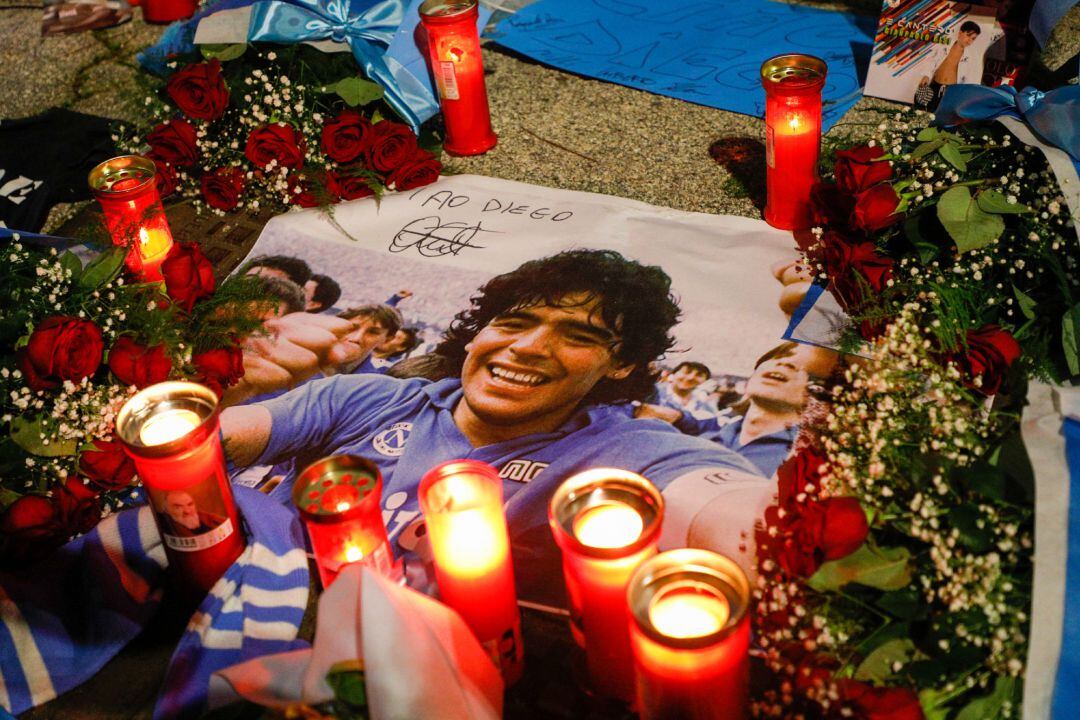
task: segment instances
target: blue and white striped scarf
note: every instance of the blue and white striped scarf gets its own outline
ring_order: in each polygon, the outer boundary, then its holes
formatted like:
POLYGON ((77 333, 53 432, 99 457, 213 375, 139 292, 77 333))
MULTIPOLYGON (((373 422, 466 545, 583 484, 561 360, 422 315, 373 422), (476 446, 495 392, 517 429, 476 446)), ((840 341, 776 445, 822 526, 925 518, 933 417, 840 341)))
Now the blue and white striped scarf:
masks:
MULTIPOLYGON (((145 627, 159 605, 166 557, 150 509, 144 506, 107 517, 91 532, 61 548, 53 556, 18 575, 0 573, 0 705, 15 715, 51 699, 86 681, 145 627)), ((197 717, 204 709, 209 678, 214 671, 259 656, 307 645, 296 637, 308 600, 308 570, 300 522, 290 509, 255 491, 235 487, 236 499, 248 531, 248 547, 219 580, 191 619, 173 655, 155 711, 155 718, 197 717)))

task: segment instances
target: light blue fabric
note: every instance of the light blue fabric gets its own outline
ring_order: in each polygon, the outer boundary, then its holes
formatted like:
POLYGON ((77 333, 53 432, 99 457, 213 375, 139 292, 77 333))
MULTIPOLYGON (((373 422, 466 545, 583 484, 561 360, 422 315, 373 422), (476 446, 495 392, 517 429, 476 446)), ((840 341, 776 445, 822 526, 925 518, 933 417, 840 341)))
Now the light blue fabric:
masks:
MULTIPOLYGON (((151 621, 161 599, 165 554, 149 506, 143 506, 105 518, 94 530, 64 546, 46 560, 36 563, 31 573, 0 573, 0 686, 7 690, 7 710, 17 714, 43 703, 89 679, 151 621)), ((173 656, 155 713, 156 718, 195 718, 203 711, 211 672, 260 655, 293 649, 307 602, 308 572, 300 522, 289 509, 257 491, 236 487, 236 499, 247 530, 248 547, 212 589, 189 624, 173 656)))
POLYGON ((383 58, 387 48, 404 19, 404 0, 385 0, 370 6, 345 0, 261 0, 253 4, 248 34, 249 40, 285 43, 326 40, 348 43, 357 62, 369 77, 384 87, 386 102, 417 132, 422 119, 437 114, 439 106, 431 92, 411 74, 395 63, 392 69, 383 58))
POLYGON ((1007 86, 993 88, 971 84, 960 84, 947 87, 936 113, 936 123, 951 126, 971 121, 988 120, 1003 116, 1013 117, 1024 121, 1041 140, 1068 153, 1075 162, 1080 162, 1080 86, 1065 86, 1045 93, 1030 87, 1018 92, 1015 88, 1007 86))

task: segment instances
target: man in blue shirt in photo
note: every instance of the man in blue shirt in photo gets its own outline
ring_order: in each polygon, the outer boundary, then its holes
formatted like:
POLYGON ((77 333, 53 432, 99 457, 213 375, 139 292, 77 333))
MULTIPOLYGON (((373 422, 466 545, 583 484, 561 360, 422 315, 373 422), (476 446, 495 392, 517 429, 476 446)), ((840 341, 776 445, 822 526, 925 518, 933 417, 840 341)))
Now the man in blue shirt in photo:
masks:
MULTIPOLYGON (((648 365, 671 348, 679 309, 671 296, 670 279, 660 268, 644 266, 610 251, 577 250, 534 261, 485 283, 466 311, 459 313, 435 353, 441 364, 441 380, 401 379, 374 374, 345 375, 312 382, 268 402, 229 408, 221 415, 226 451, 234 465, 271 464, 294 459, 296 469, 326 455, 348 453, 371 459, 382 471, 384 519, 396 552, 424 549, 416 491, 421 477, 435 465, 451 459, 475 459, 494 465, 504 480, 504 496, 520 596, 542 604, 563 605, 561 562, 546 521, 547 506, 553 492, 567 477, 593 467, 617 467, 640 473, 662 489, 690 477, 715 495, 731 488, 753 488, 762 501, 748 504, 743 524, 731 528, 723 551, 737 556, 774 487, 749 461, 714 443, 681 434, 666 422, 633 418, 626 403, 648 397, 655 382, 648 365)), ((314 355, 335 351, 305 339, 314 355)), ((670 547, 685 545, 685 535, 663 540, 670 547)), ((287 477, 276 492, 285 496, 294 477, 287 477)), ((740 558, 748 567, 752 551, 740 558)))

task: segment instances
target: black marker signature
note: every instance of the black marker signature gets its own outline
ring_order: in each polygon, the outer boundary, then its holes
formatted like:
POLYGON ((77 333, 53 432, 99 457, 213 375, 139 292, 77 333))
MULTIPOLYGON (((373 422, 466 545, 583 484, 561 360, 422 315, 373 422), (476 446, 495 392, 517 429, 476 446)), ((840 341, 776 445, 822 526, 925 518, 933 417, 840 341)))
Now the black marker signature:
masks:
POLYGON ((457 255, 465 248, 481 249, 486 246, 474 245, 471 241, 481 232, 491 233, 496 231, 483 229, 479 221, 474 225, 462 222, 451 222, 443 224, 439 216, 431 216, 412 221, 403 227, 394 238, 388 249, 392 252, 402 252, 414 246, 423 257, 438 257, 446 255, 457 255))

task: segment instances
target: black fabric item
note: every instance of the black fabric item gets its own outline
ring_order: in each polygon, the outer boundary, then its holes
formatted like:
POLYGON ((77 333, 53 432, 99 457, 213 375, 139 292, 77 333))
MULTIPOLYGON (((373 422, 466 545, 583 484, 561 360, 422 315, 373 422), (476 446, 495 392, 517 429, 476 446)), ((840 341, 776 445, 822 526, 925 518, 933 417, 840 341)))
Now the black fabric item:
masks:
POLYGON ((111 120, 55 107, 41 115, 29 118, 0 121, 0 224, 9 228, 31 231, 40 231, 53 204, 89 199, 92 195, 87 183, 88 172, 97 164, 117 154, 109 133, 111 120))

